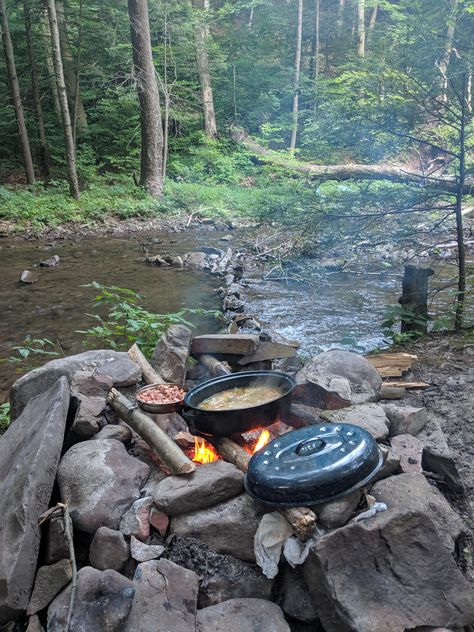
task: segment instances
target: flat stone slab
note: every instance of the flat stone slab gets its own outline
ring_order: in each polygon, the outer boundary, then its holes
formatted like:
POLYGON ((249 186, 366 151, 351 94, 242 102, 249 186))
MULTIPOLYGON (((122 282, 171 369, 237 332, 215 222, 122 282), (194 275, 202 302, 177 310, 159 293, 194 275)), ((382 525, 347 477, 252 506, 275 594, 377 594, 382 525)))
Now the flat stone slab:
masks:
POLYGON ((34 586, 27 610, 27 615, 32 615, 48 606, 53 599, 72 579, 72 566, 69 559, 64 559, 54 564, 40 567, 37 572, 34 586))
POLYGON ((118 529, 123 513, 140 497, 140 490, 149 476, 149 466, 128 454, 123 444, 113 439, 81 442, 70 448, 62 458, 58 471, 58 481, 62 498, 68 498, 70 514, 76 528, 87 533, 94 533, 100 526, 106 526, 112 529, 118 529))
POLYGON ((232 631, 239 632, 290 632, 290 628, 284 618, 283 613, 278 605, 266 600, 250 598, 231 599, 198 611, 197 616, 197 632, 228 632, 232 631))
POLYGON ((26 610, 34 580, 40 543, 40 529, 37 518, 48 508, 61 452, 69 403, 69 387, 66 378, 57 380, 42 394, 35 397, 27 404, 19 418, 11 424, 0 440, 0 594, 0 626, 26 610))
POLYGON ((215 354, 225 354, 240 355, 244 356, 252 354, 257 350, 258 336, 253 334, 209 334, 194 337, 191 346, 191 352, 198 354, 204 353, 215 354))
POLYGON ((425 513, 391 509, 366 520, 350 524, 324 536, 313 546, 304 566, 304 574, 312 601, 326 632, 401 632, 421 627, 463 626, 474 621, 474 592, 440 539, 438 529, 425 513))
POLYGON ((243 560, 255 561, 254 544, 254 538, 261 518, 265 510, 249 496, 244 493, 236 497, 209 508, 177 516, 171 520, 171 531, 183 537, 191 537, 201 540, 216 551, 222 553, 230 553, 243 560))
POLYGON ((152 495, 156 507, 168 515, 173 516, 210 507, 239 494, 243 491, 244 474, 232 464, 219 460, 212 463, 200 465, 195 472, 188 476, 170 476, 159 482, 154 488, 152 495))
POLYGON ((384 410, 382 406, 376 403, 368 403, 332 411, 321 411, 320 417, 332 423, 349 423, 360 427, 368 431, 377 440, 382 440, 387 438, 389 433, 388 421, 384 410))

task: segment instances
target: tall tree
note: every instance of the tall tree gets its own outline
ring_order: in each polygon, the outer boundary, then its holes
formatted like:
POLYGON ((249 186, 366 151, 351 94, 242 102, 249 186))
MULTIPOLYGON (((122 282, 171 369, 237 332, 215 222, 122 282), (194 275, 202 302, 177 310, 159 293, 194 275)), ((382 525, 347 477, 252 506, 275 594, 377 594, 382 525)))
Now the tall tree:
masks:
POLYGON ((8 19, 6 11, 5 0, 0 0, 0 21, 2 33, 2 37, 12 101, 17 122, 25 172, 28 184, 31 185, 35 182, 35 175, 28 135, 23 110, 19 85, 16 68, 13 46, 10 33, 8 19))
POLYGON ((366 44, 366 48, 372 36, 377 21, 378 11, 378 0, 374 0, 374 2, 372 10, 367 31, 366 44))
POLYGON ((298 128, 299 100, 300 79, 301 69, 302 30, 303 8, 303 0, 297 0, 297 23, 296 46, 295 59, 294 82, 293 102, 292 113, 292 128, 289 148, 291 152, 295 150, 298 128))
POLYGON ((450 0, 450 13, 448 21, 445 44, 438 66, 441 77, 441 96, 443 101, 447 102, 448 74, 448 69, 453 46, 456 19, 457 15, 459 0, 450 0))
POLYGON ((161 117, 160 98, 152 54, 147 0, 128 0, 128 8, 129 16, 134 68, 140 107, 141 143, 141 168, 140 183, 155 197, 161 197, 163 189, 163 131, 161 117))
POLYGON ((54 110, 59 124, 62 125, 62 118, 61 109, 54 68, 54 64, 51 43, 51 37, 48 14, 46 6, 43 6, 40 18, 40 24, 45 55, 46 65, 51 86, 51 90, 53 99, 54 110))
POLYGON ((320 46, 320 0, 314 0, 314 26, 312 42, 311 71, 312 70, 311 74, 314 79, 317 79, 319 75, 319 68, 320 46))
MULTIPOLYGON (((79 87, 79 69, 76 64, 76 60, 81 58, 74 56, 70 42, 63 0, 56 0, 56 7, 60 40, 61 52, 63 63, 64 75, 68 99, 70 106, 70 110, 75 113, 75 118, 73 122, 73 129, 77 128, 79 136, 87 129, 87 119, 79 87)), ((78 45, 80 47, 80 41, 78 45)))
POLYGON ((365 0, 358 0, 357 9, 357 55, 360 57, 365 57, 365 0))
POLYGON ((208 49, 209 31, 207 23, 207 13, 210 7, 209 0, 193 0, 193 7, 200 10, 199 21, 196 28, 195 34, 197 66, 201 91, 205 134, 211 138, 217 138, 217 127, 215 115, 213 93, 209 68, 208 49))
POLYGON ((66 158, 69 186, 71 196, 78 200, 80 196, 76 165, 75 146, 67 96, 62 59, 61 54, 59 30, 56 9, 55 0, 45 0, 45 5, 47 9, 50 30, 53 61, 58 95, 61 111, 64 137, 66 149, 66 158))
POLYGON ((341 33, 342 29, 344 13, 345 5, 345 0, 339 0, 339 1, 336 24, 336 35, 338 35, 341 33))
POLYGON ((26 33, 26 37, 31 78, 33 99, 34 103, 38 133, 40 144, 40 160, 42 173, 44 177, 49 177, 50 159, 50 155, 46 137, 43 112, 39 87, 35 53, 33 42, 31 17, 30 4, 29 0, 23 0, 24 16, 26 33))

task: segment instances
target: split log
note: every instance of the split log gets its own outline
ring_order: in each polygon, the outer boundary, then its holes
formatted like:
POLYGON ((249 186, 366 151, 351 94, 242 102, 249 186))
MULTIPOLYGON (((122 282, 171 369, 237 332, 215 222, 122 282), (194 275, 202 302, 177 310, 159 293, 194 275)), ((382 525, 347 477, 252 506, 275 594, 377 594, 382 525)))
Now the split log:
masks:
MULTIPOLYGON (((304 507, 298 507, 294 508, 283 508, 278 510, 291 525, 297 537, 302 541, 306 541, 313 535, 316 524, 317 517, 311 509, 304 507)), ((251 457, 243 448, 229 438, 213 438, 209 440, 214 446, 221 457, 226 461, 233 464, 243 472, 247 471, 249 462, 251 457)))
POLYGON ((211 355, 207 354, 199 355, 199 361, 211 374, 211 375, 216 377, 226 375, 231 373, 230 366, 226 363, 220 361, 211 355))
POLYGON ((128 351, 128 355, 132 361, 133 361, 141 368, 143 380, 148 384, 164 384, 165 382, 161 376, 154 370, 137 345, 138 344, 133 344, 131 348, 128 351))
POLYGON ((421 389, 430 387, 430 384, 424 382, 418 381, 411 382, 395 381, 390 382, 384 382, 382 386, 389 387, 398 388, 417 389, 421 389))
POLYGON ((196 465, 187 457, 173 440, 141 410, 138 408, 118 391, 112 388, 108 396, 107 401, 124 421, 143 438, 163 464, 169 468, 173 474, 179 475, 193 473, 196 469, 196 465))
POLYGON ((382 378, 389 377, 399 377, 411 368, 418 358, 416 355, 402 352, 395 353, 383 353, 365 356, 368 362, 372 364, 382 378))

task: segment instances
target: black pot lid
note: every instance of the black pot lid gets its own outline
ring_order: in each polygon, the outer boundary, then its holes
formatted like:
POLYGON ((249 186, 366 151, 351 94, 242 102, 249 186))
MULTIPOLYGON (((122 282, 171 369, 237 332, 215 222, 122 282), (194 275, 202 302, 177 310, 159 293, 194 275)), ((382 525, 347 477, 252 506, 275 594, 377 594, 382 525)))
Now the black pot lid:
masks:
POLYGON ((313 505, 330 501, 346 495, 369 482, 382 465, 383 459, 382 453, 372 435, 360 427, 350 424, 334 424, 328 423, 309 426, 286 433, 269 443, 251 458, 245 480, 245 486, 248 493, 258 500, 272 505, 289 507, 313 505))

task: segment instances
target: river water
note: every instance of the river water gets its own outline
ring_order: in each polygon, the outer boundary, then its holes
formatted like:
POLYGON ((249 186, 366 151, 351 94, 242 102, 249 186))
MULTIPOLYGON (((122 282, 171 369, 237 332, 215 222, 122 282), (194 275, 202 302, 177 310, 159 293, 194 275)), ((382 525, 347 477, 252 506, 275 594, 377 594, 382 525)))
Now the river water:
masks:
MULTIPOLYGON (((192 271, 148 266, 143 261, 144 254, 142 237, 65 240, 53 242, 0 240, 0 402, 4 400, 8 389, 16 376, 17 368, 8 361, 12 347, 22 343, 26 336, 52 339, 67 354, 84 351, 83 336, 76 331, 90 327, 95 323, 87 314, 92 308, 92 300, 97 291, 83 286, 93 281, 132 289, 142 294, 144 307, 155 312, 173 312, 185 307, 218 308, 219 304, 215 291, 220 281, 212 276, 192 271), (20 274, 23 269, 35 270, 40 279, 30 286, 18 282, 20 274), (52 269, 35 267, 42 260, 59 254, 60 264, 52 269)), ((300 341, 302 355, 310 355, 334 346, 340 346, 360 352, 367 351, 384 344, 381 323, 387 305, 395 305, 401 289, 401 271, 375 273, 364 271, 363 263, 358 266, 359 274, 331 273, 321 275, 309 261, 305 266, 303 283, 286 283, 263 280, 261 268, 251 269, 248 286, 245 290, 246 312, 254 314, 264 323, 288 338, 300 341)), ((222 233, 189 231, 179 233, 155 233, 145 237, 150 254, 181 255, 203 245, 227 248, 229 244, 221 241, 222 233)), ((217 328, 217 323, 208 319, 197 323, 199 332, 217 328)), ((230 245, 234 247, 245 241, 246 234, 234 231, 230 245)))

